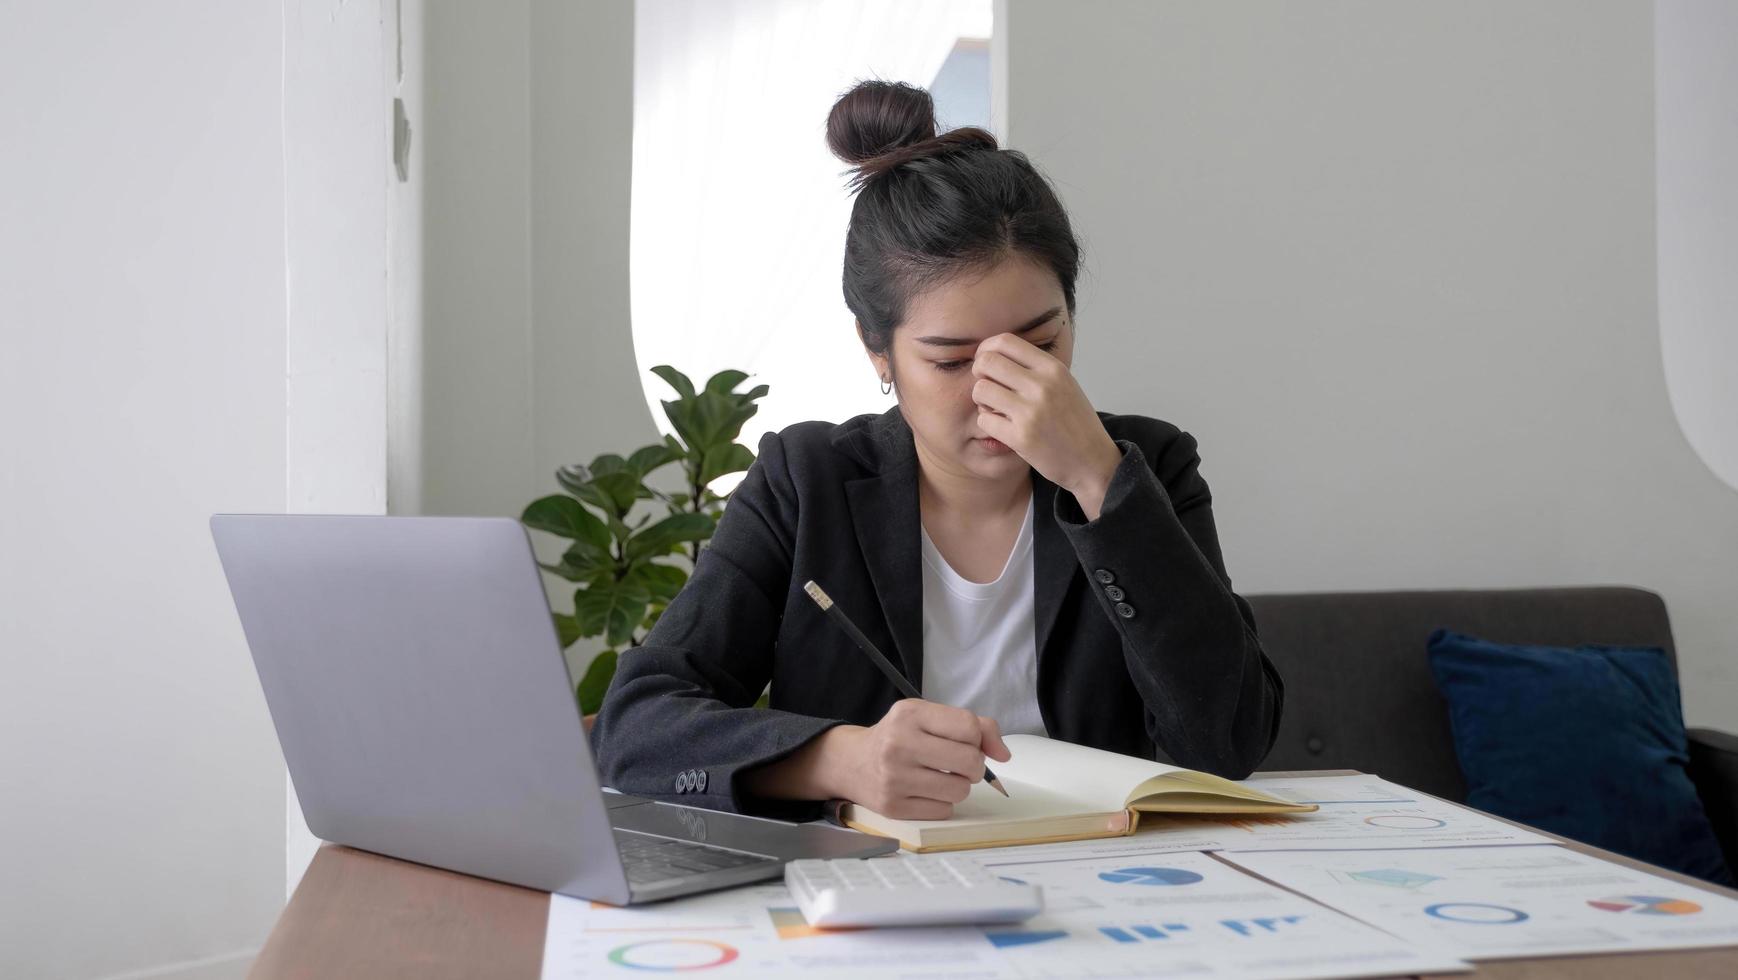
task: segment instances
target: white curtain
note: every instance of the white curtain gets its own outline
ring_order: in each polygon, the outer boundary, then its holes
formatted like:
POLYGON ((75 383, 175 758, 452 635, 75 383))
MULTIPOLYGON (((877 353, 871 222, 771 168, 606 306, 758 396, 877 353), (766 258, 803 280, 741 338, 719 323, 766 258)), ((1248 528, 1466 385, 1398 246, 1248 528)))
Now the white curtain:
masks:
POLYGON ((1726 0, 1663 0, 1655 5, 1656 206, 1659 320, 1664 371, 1671 405, 1686 439, 1705 464, 1728 485, 1738 490, 1738 280, 1732 273, 1738 266, 1738 141, 1738 8, 1726 0))
MULTIPOLYGON (((648 368, 670 363, 699 383, 722 368, 744 369, 771 389, 741 440, 754 449, 762 433, 813 417, 833 421, 890 407, 857 339, 840 288, 844 239, 852 201, 845 187, 845 165, 830 154, 825 141, 825 118, 835 99, 859 79, 874 78, 928 86, 960 37, 989 37, 991 0, 638 0, 636 7, 633 173, 630 260, 632 329, 638 364, 652 414, 662 431, 670 431, 658 402, 671 394, 648 368)), ((718 481, 721 492, 739 477, 718 481)))

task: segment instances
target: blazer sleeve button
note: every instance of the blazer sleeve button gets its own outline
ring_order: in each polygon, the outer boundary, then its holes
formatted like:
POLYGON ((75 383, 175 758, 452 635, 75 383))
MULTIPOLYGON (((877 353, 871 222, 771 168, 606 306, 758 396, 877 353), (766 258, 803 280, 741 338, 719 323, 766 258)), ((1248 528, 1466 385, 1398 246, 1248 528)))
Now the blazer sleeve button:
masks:
POLYGON ((689 785, 689 774, 685 771, 677 775, 675 782, 675 791, 679 794, 684 794, 688 791, 689 785))
POLYGON ((1113 602, 1121 602, 1125 597, 1125 592, 1120 587, 1113 585, 1105 586, 1105 592, 1108 598, 1113 602))
POLYGON ((1135 614, 1135 610, 1133 606, 1125 602, 1118 602, 1115 607, 1115 611, 1121 618, 1128 619, 1133 618, 1135 614))
POLYGON ((1094 573, 1095 577, 1100 584, 1105 585, 1109 585, 1115 581, 1115 577, 1111 571, 1103 568, 1099 568, 1094 573))
POLYGON ((695 788, 697 792, 705 793, 708 779, 706 770, 697 770, 697 784, 695 788))

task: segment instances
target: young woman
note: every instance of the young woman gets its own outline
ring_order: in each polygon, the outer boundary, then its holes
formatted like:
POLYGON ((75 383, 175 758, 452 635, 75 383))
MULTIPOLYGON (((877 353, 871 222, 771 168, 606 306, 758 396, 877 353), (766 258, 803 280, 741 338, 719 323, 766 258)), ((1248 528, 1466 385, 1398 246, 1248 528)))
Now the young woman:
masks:
POLYGON ((1019 152, 998 149, 993 135, 974 127, 937 135, 932 100, 921 88, 866 81, 838 99, 826 123, 832 151, 856 167, 857 195, 845 243, 843 290, 871 364, 898 406, 839 424, 805 422, 766 436, 688 582, 640 647, 623 656, 592 735, 605 780, 626 793, 789 818, 812 817, 826 798, 854 800, 892 817, 946 818, 991 761, 1010 758, 1001 732, 1035 733, 1241 779, 1263 759, 1276 737, 1284 689, 1224 568, 1194 438, 1163 420, 1097 412, 1071 374, 1079 249, 1056 193, 1019 152), (925 695, 907 701, 802 590, 814 579, 925 695), (770 680, 770 711, 752 707, 770 680))

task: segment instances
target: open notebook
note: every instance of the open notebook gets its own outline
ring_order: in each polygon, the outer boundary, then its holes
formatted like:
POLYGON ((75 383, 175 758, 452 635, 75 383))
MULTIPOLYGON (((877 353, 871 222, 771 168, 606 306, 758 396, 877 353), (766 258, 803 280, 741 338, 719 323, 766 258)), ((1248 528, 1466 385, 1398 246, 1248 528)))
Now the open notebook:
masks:
POLYGON ((982 781, 974 785, 968 798, 955 806, 953 817, 943 820, 904 820, 889 818, 858 804, 842 805, 839 819, 854 829, 897 838, 912 851, 935 851, 1121 836, 1135 832, 1141 812, 1247 814, 1315 811, 1318 806, 1287 801, 1217 776, 1034 735, 1011 735, 1004 737, 1013 759, 991 766, 1010 795, 1005 799, 982 781))

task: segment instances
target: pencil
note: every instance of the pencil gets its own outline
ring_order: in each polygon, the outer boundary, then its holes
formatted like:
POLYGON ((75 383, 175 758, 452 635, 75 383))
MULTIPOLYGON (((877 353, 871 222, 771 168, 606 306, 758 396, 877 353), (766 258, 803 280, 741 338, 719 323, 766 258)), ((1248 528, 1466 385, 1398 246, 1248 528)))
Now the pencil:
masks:
MULTIPOLYGON (((811 580, 804 584, 804 589, 811 598, 835 623, 839 625, 856 644, 879 668, 906 697, 919 699, 923 696, 910 682, 858 628, 843 611, 830 598, 815 581, 811 580)), ((1005 797, 1010 796, 1002 783, 986 765, 984 772, 984 780, 1005 797)))

